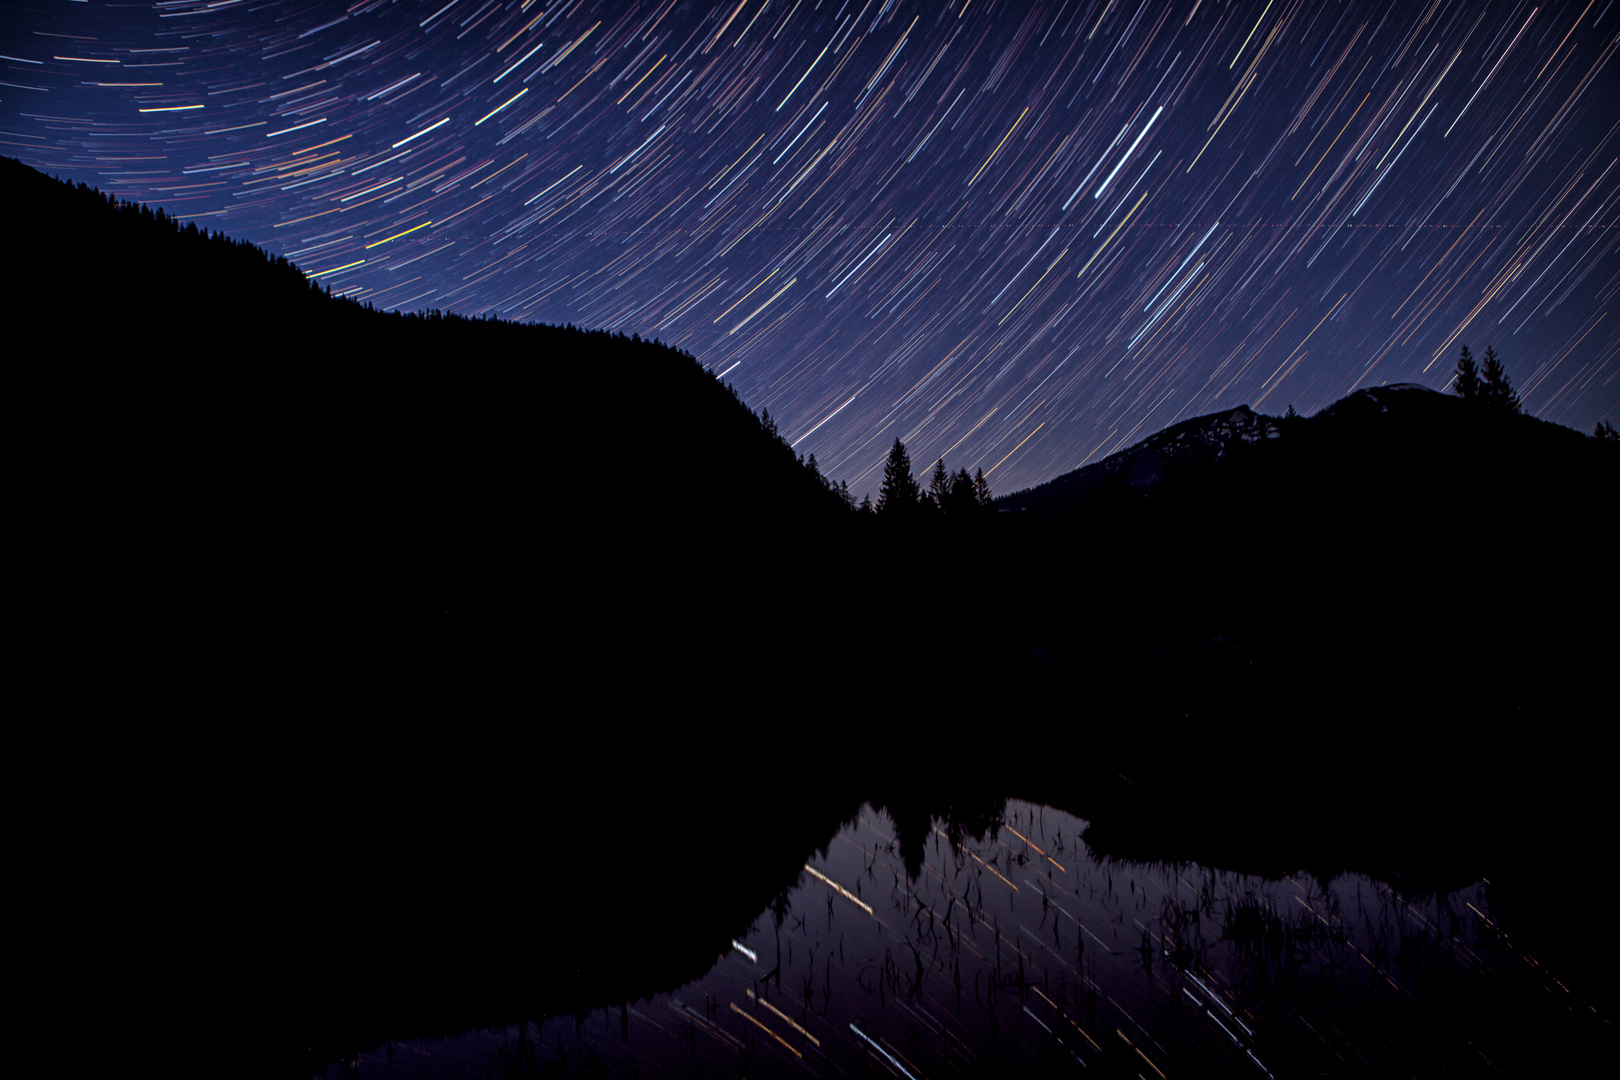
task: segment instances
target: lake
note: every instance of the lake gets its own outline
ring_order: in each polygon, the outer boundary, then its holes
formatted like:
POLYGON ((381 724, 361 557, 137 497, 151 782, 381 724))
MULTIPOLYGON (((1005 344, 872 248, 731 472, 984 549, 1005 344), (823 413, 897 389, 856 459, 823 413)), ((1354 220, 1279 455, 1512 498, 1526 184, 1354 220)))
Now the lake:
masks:
MULTIPOLYGON (((1263 877, 1194 864, 1126 861, 1095 854, 1083 839, 1088 823, 1058 809, 1013 800, 979 834, 936 818, 922 843, 904 851, 889 813, 866 804, 734 939, 702 975, 670 991, 615 1007, 437 1039, 385 1043, 327 1067, 321 1075, 409 1079, 510 1076, 890 1076, 920 1079, 988 1075, 1176 1076, 1479 1075, 1538 1076, 1613 1048, 1612 1031, 1600 1013, 1502 928, 1488 880, 1442 894, 1406 895, 1363 875, 1263 877)), ((687 869, 641 885, 652 908, 663 894, 703 897, 716 847, 693 835, 687 869)), ((544 933, 602 935, 602 955, 624 956, 627 935, 673 932, 650 917, 639 924, 543 926, 544 933)))

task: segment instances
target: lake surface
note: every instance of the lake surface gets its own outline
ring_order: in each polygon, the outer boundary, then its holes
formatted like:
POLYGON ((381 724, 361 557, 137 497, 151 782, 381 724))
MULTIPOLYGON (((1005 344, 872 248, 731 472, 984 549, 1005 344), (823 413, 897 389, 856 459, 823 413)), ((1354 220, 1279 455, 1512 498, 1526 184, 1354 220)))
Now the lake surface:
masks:
MULTIPOLYGON (((915 877, 908 874, 889 816, 868 807, 807 863, 797 879, 700 978, 671 992, 620 1007, 446 1039, 387 1044, 326 1069, 326 1075, 399 1078, 607 1075, 956 1077, 982 1075, 1267 1076, 1468 1074, 1534 1076, 1612 1041, 1601 1018, 1498 927, 1487 881, 1442 896, 1406 897, 1369 878, 1345 874, 1325 884, 1305 875, 1272 880, 1199 866, 1113 862, 1094 858, 1082 840, 1086 822, 1051 808, 1012 801, 987 836, 952 839, 936 824, 915 877)), ((705 846, 693 842, 690 877, 657 885, 668 890, 704 890, 705 846)), ((550 932, 623 934, 636 928, 572 926, 550 932)))

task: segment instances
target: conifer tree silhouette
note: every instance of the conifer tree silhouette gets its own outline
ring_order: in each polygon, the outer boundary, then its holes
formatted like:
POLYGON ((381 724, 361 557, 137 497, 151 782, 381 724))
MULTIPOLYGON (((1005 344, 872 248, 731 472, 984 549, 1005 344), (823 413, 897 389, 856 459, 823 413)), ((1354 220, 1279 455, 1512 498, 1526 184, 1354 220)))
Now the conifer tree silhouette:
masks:
POLYGON ((1463 344, 1455 372, 1454 391, 1465 400, 1475 400, 1480 396, 1481 382, 1478 368, 1467 346, 1463 344))
POLYGON ((909 454, 898 436, 887 458, 876 510, 880 514, 889 516, 906 515, 915 512, 920 495, 919 487, 912 474, 909 454))
POLYGON ((988 509, 992 508, 992 496, 990 487, 981 468, 976 470, 973 482, 974 491, 981 508, 988 509))
POLYGON ((1492 348, 1487 348, 1481 374, 1481 383, 1477 394, 1481 402, 1495 411, 1507 413, 1521 413, 1521 403, 1518 395, 1514 390, 1502 364, 1492 348))
POLYGON ((948 509, 951 514, 965 516, 980 509, 979 503, 973 480, 964 467, 952 477, 948 498, 948 509))
POLYGON ((938 508, 942 511, 947 511, 950 493, 950 479, 942 458, 937 459, 931 475, 929 487, 929 496, 938 508))

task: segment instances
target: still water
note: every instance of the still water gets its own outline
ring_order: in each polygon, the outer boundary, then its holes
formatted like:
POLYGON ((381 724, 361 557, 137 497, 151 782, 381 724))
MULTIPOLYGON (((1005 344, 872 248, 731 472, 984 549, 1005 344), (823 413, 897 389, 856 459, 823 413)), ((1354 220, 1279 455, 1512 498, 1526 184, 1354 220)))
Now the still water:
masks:
MULTIPOLYGON (((388 1044, 328 1069, 327 1074, 412 1079, 541 1075, 888 1076, 921 1080, 978 1075, 1265 1076, 1486 1074, 1539 1076, 1591 1022, 1591 1010, 1500 930, 1493 916, 1488 881, 1439 897, 1407 897, 1363 876, 1344 875, 1324 884, 1307 875, 1271 880, 1193 865, 1122 863, 1093 859, 1082 838, 1086 822, 1052 809, 1013 801, 986 836, 951 838, 936 825, 917 876, 909 876, 888 817, 868 807, 809 862, 779 902, 758 916, 702 977, 670 993, 589 1014, 445 1039, 388 1044)), ((702 889, 698 875, 670 887, 702 889)))

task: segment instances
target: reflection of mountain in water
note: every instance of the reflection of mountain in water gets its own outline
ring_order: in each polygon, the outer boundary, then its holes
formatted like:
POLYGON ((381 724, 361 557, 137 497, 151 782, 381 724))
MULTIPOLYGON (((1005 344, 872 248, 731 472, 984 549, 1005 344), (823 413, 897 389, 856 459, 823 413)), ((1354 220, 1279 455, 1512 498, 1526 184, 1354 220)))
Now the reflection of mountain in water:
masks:
MULTIPOLYGON (((1186 864, 1125 863, 1099 859, 1082 840, 1084 823, 1060 811, 1015 802, 982 835, 933 829, 915 876, 907 871, 891 819, 868 809, 807 862, 795 885, 742 931, 710 970, 678 990, 575 1018, 394 1050, 388 1076, 520 1074, 520 1064, 576 1072, 778 1075, 875 1073, 927 1078, 957 1075, 1316 1075, 1347 1070, 1359 1075, 1425 1075, 1490 1066, 1508 1077, 1578 1062, 1602 1042, 1598 1025, 1582 1002, 1500 931, 1488 885, 1477 884, 1442 896, 1410 897, 1358 875, 1321 883, 1304 874, 1269 880, 1186 864)), ((354 1059, 363 1075, 385 1064, 385 1047, 354 1059)))
MULTIPOLYGON (((854 806, 834 783, 787 800, 740 771, 707 791, 661 782, 632 800, 541 790, 407 802, 372 820, 334 805, 310 820, 297 861, 269 863, 258 846, 252 870, 262 878, 252 911, 277 913, 248 935, 226 928, 229 966, 259 978, 249 997, 262 1026, 255 1053, 272 1074, 289 1078, 359 1053, 368 1076, 387 1063, 387 1044, 554 1017, 540 1031, 394 1048, 393 1069, 421 1057, 438 1077, 481 1075, 498 1049, 508 1061, 649 1070, 774 1069, 761 1051, 780 1046, 730 1008, 733 1003, 808 1055, 749 990, 825 1041, 852 1023, 906 1061, 946 1031, 994 1074, 1046 1067, 1075 1051, 1090 1065, 1136 1060, 1102 1036, 1129 1013, 1133 1047, 1192 1071, 1229 1050, 1178 1012, 1182 985, 1223 1018, 1222 1001, 1251 1028, 1234 1050, 1253 1050, 1277 1076, 1298 1075, 1378 1034, 1380 1069, 1457 1067, 1470 1037, 1513 1075, 1539 1075, 1523 1062, 1571 1060, 1603 1047, 1612 1005, 1602 958, 1571 911, 1558 869, 1591 859, 1549 810, 1520 832, 1475 809, 1476 840, 1453 831, 1465 817, 1432 821, 1414 808, 1386 861, 1423 871, 1427 881, 1402 887, 1334 869, 1366 858, 1316 802, 1296 794, 1289 808, 1309 826, 1301 835, 1273 829, 1202 779, 1208 829, 1189 829, 1165 784, 1086 771, 1070 785, 1093 826, 1062 810, 991 800, 953 783, 896 785, 852 833, 854 806), (854 952, 861 903, 886 922, 880 936, 854 952), (1061 1022, 1079 1025, 1097 1045, 1051 1042, 1061 1022), (1332 1032, 1327 1045, 1301 1045, 1303 1024, 1332 1032), (325 850, 321 832, 347 815, 352 826, 325 850), (294 984, 298 995, 258 994, 294 984)), ((1369 799, 1360 814, 1372 839, 1399 835, 1369 799)), ((1039 770, 1007 760, 1037 788, 1039 770)), ((417 775, 399 790, 425 791, 417 775)))

